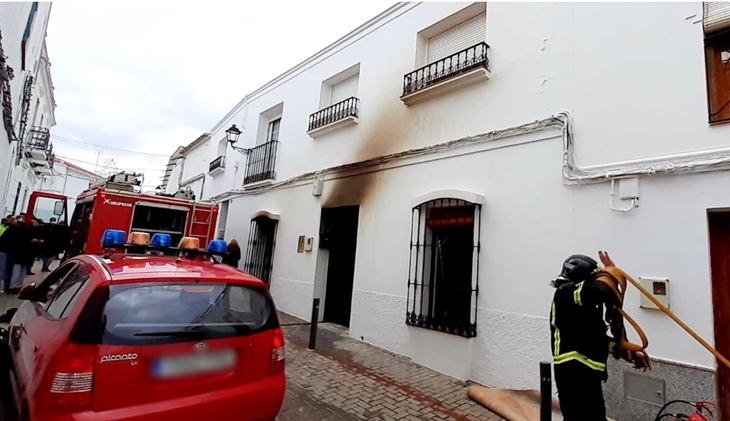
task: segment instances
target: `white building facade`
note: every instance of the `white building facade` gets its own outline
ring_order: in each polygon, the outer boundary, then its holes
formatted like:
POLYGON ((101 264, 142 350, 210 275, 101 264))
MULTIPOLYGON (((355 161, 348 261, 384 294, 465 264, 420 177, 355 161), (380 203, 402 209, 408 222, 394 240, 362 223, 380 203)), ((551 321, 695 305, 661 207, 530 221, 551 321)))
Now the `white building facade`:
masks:
MULTIPOLYGON (((419 363, 452 376, 502 388, 539 387, 538 362, 550 358, 549 308, 554 290, 548 284, 569 254, 608 250, 618 265, 634 277, 661 286, 673 312, 726 355, 730 355, 727 318, 721 318, 730 293, 720 268, 730 230, 723 230, 730 204, 730 124, 730 72, 730 22, 722 22, 722 5, 693 3, 610 4, 530 3, 399 3, 246 97, 212 129, 209 138, 187 156, 185 181, 200 173, 205 186, 200 197, 222 203, 221 222, 226 237, 247 244, 240 267, 268 282, 279 309, 308 320, 314 298, 321 298, 321 320, 349 326, 349 335, 406 356, 419 363), (226 141, 226 132, 234 123, 242 132, 234 150, 226 141)), ((715 399, 715 359, 657 309, 646 308, 635 289, 628 290, 624 308, 647 332, 654 371, 634 374, 625 364, 611 363, 606 393, 610 414, 622 420, 647 419, 668 399, 715 399)), ((721 369, 720 384, 730 381, 721 369)))
POLYGON ((68 199, 69 208, 68 214, 73 215, 76 199, 78 195, 89 188, 90 182, 94 181, 100 178, 101 176, 62 159, 55 157, 51 175, 42 175, 37 190, 50 193, 65 195, 68 199))
POLYGON ((1 65, 0 83, 3 83, 3 110, 4 124, 0 132, 0 204, 4 215, 25 212, 31 193, 37 189, 43 175, 50 175, 53 164, 53 153, 49 129, 55 125, 55 101, 50 69, 50 63, 45 41, 51 6, 51 2, 27 2, 23 3, 5 3, 0 6, 0 30, 2 34, 2 46, 6 59, 1 65))

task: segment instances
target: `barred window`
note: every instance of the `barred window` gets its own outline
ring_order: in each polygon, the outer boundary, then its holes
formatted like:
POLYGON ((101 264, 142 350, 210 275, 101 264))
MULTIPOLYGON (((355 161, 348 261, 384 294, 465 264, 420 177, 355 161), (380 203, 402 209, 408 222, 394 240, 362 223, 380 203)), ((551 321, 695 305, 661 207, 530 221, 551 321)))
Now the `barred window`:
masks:
POLYGON ((413 208, 412 213, 410 265, 409 269, 406 324, 471 338, 476 336, 476 327, 478 284, 478 265, 480 241, 480 224, 481 206, 461 199, 443 198, 426 202, 413 208))
POLYGON ((273 267, 273 258, 278 221, 264 216, 258 216, 251 221, 245 267, 245 271, 255 277, 270 285, 271 278, 271 274, 273 267))

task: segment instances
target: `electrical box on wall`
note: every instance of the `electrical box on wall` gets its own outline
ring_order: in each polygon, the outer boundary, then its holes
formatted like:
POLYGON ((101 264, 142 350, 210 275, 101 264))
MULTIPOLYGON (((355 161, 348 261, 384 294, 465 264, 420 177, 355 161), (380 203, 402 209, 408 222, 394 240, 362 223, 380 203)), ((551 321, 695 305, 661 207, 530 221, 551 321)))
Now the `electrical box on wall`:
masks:
POLYGON ((625 200, 637 199, 640 197, 639 192, 639 177, 634 177, 636 178, 619 179, 619 189, 620 199, 625 200))
POLYGON ((323 185, 323 180, 321 177, 317 177, 313 180, 312 189, 312 195, 316 197, 317 197, 322 195, 323 185))
MULTIPOLYGON (((642 287, 652 294, 654 298, 668 308, 670 308, 670 291, 669 280, 665 278, 654 278, 640 277, 639 282, 642 287)), ((640 308, 655 309, 659 308, 645 296, 641 293, 640 304, 640 308)))

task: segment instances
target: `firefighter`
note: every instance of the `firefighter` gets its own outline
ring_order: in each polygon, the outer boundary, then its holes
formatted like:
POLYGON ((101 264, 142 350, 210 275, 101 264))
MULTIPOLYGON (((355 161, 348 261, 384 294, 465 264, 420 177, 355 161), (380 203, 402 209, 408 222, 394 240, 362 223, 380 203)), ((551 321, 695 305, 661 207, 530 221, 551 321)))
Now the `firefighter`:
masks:
MULTIPOLYGON (((598 268, 598 263, 593 259, 584 255, 572 255, 565 260, 560 275, 550 283, 556 288, 550 315, 552 339, 551 344, 554 361, 555 378, 561 410, 565 421, 606 421, 606 413, 602 385, 607 379, 606 363, 615 338, 620 338, 623 333, 621 317, 613 306, 614 298, 612 291, 602 283, 594 280, 594 273, 598 268), (606 321, 610 324, 612 337, 608 337, 606 321), (604 305, 606 310, 604 323, 604 305)), ((607 253, 599 252, 599 258, 606 267, 615 266, 607 253)))

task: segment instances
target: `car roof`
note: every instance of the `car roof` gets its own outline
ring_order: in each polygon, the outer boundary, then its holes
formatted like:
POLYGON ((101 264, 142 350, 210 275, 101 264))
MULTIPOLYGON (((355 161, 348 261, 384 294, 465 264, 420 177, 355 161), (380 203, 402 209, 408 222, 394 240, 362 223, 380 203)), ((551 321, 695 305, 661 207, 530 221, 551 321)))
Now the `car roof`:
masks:
POLYGON ((172 279, 209 281, 214 280, 232 283, 246 284, 259 287, 266 286, 261 280, 227 265, 215 263, 206 260, 185 258, 181 259, 169 256, 128 255, 117 254, 109 257, 82 255, 80 260, 97 265, 109 276, 108 280, 115 282, 133 281, 137 282, 142 281, 168 280, 172 279))

